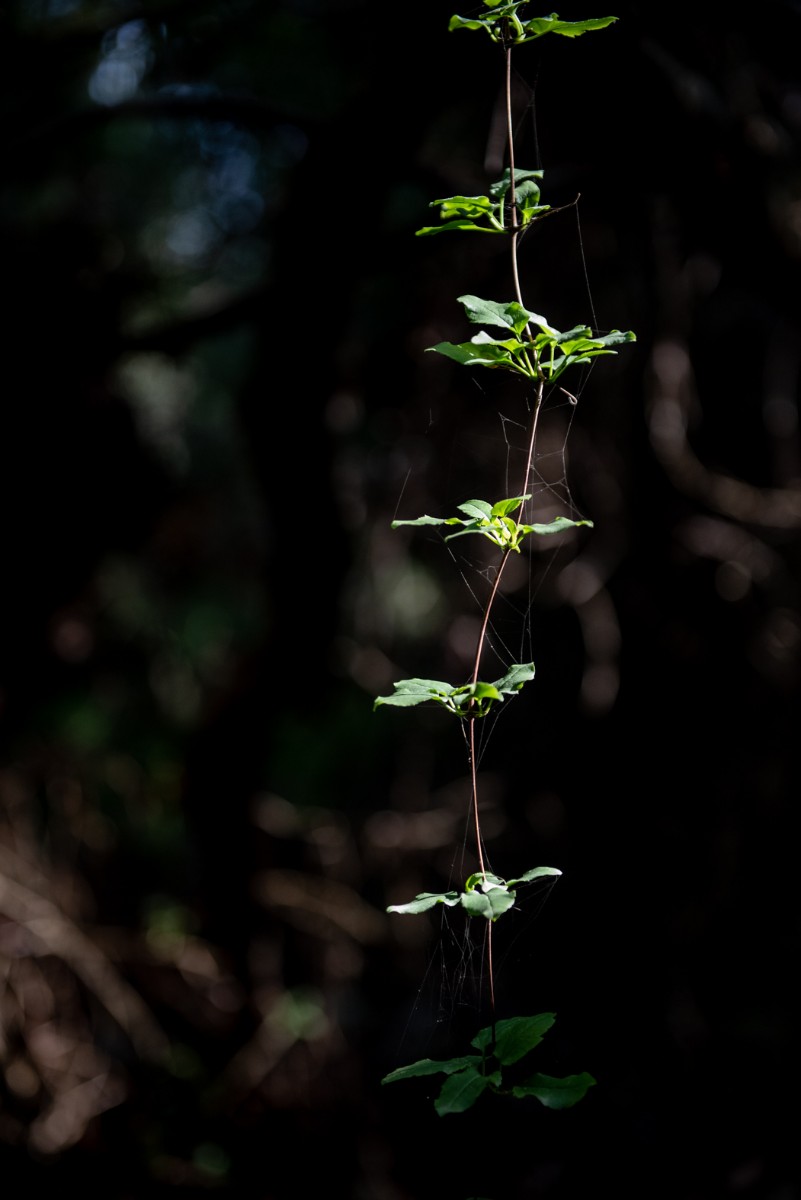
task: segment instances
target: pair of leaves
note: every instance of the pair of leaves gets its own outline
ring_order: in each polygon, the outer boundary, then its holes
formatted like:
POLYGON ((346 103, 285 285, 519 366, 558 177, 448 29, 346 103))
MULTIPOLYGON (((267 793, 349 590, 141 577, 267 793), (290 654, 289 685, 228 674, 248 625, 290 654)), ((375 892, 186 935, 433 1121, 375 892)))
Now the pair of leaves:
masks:
POLYGON ((431 701, 435 702, 461 718, 483 717, 489 712, 493 704, 517 693, 525 683, 534 678, 535 668, 533 663, 523 664, 513 664, 502 678, 491 684, 478 682, 457 687, 443 681, 415 678, 395 682, 393 695, 377 697, 374 703, 374 710, 383 704, 399 707, 410 707, 431 701))
MULTIPOLYGON (((432 201, 429 207, 439 207, 443 224, 416 230, 417 236, 425 236, 453 230, 486 232, 495 234, 507 232, 504 214, 506 199, 511 187, 511 171, 506 168, 500 180, 491 185, 487 196, 467 196, 457 195, 432 201)), ((534 218, 550 210, 550 205, 540 205, 540 188, 537 181, 542 179, 543 170, 526 170, 516 169, 514 174, 515 184, 515 206, 518 218, 517 229, 521 230, 527 227, 534 218)))
POLYGON ((536 39, 547 33, 553 33, 573 38, 581 35, 585 32, 604 28, 616 21, 616 16, 577 21, 562 21, 555 12, 545 17, 522 20, 518 12, 527 5, 528 0, 483 0, 483 5, 493 11, 480 18, 463 18, 454 14, 449 23, 449 31, 461 28, 472 29, 485 29, 493 41, 504 46, 522 44, 536 39))
POLYGON ((588 326, 577 326, 567 332, 561 332, 550 326, 544 317, 526 309, 516 301, 505 303, 490 301, 471 295, 458 297, 471 323, 505 328, 513 335, 504 339, 495 339, 482 330, 468 342, 457 344, 444 342, 429 348, 463 365, 477 365, 508 370, 552 384, 571 366, 588 363, 593 357, 617 353, 609 347, 637 340, 634 332, 615 330, 596 338, 588 326))
POLYGON ((414 519, 392 521, 393 530, 402 526, 421 526, 462 525, 462 529, 445 537, 445 541, 470 534, 482 534, 504 551, 509 550, 519 553, 522 541, 528 534, 549 535, 561 532, 568 528, 584 525, 592 527, 593 523, 588 520, 573 520, 563 517, 558 517, 547 523, 523 524, 516 521, 510 514, 531 498, 530 494, 500 500, 492 505, 482 500, 470 500, 457 506, 458 510, 466 514, 466 518, 440 518, 427 515, 414 519))
POLYGON ((445 1073, 446 1079, 434 1103, 437 1113, 441 1116, 464 1111, 472 1106, 486 1090, 519 1098, 534 1097, 548 1108, 561 1109, 570 1107, 582 1099, 595 1080, 587 1073, 558 1078, 536 1073, 519 1085, 503 1087, 503 1068, 515 1064, 538 1046, 555 1021, 555 1014, 545 1013, 534 1016, 511 1018, 482 1029, 470 1044, 482 1053, 470 1054, 442 1061, 424 1059, 391 1072, 381 1080, 384 1084, 424 1076, 445 1073))
POLYGON ((545 876, 561 876, 561 871, 551 867, 537 867, 531 869, 518 878, 508 881, 489 873, 476 872, 467 878, 464 892, 451 891, 444 893, 420 893, 411 901, 404 904, 389 906, 387 911, 402 914, 419 914, 440 904, 450 907, 461 905, 470 916, 479 916, 494 922, 515 904, 517 886, 545 876))

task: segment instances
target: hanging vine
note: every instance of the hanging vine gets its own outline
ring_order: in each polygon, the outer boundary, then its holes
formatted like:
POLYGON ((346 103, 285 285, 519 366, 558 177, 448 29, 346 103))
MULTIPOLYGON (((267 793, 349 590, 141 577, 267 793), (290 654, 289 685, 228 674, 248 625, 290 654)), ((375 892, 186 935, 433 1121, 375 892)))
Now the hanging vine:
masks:
POLYGON ((469 920, 486 920, 487 976, 490 1021, 471 1041, 472 1052, 442 1061, 423 1059, 388 1073, 383 1083, 436 1074, 447 1076, 434 1103, 439 1115, 465 1111, 486 1091, 536 1099, 549 1108, 566 1108, 578 1102, 596 1081, 587 1072, 556 1079, 538 1072, 516 1083, 503 1074, 537 1047, 556 1019, 552 1013, 497 1019, 492 952, 492 925, 514 907, 518 888, 539 878, 560 876, 559 869, 541 865, 506 880, 486 869, 477 774, 476 723, 520 693, 535 677, 535 663, 510 663, 504 675, 490 683, 481 679, 481 666, 494 607, 506 565, 528 537, 545 537, 593 522, 560 516, 548 522, 536 521, 529 488, 536 451, 539 421, 546 392, 561 381, 567 371, 617 351, 613 347, 636 340, 634 333, 615 330, 602 334, 583 324, 561 332, 525 303, 520 283, 519 254, 521 235, 535 223, 560 210, 540 202, 543 171, 516 167, 511 98, 512 49, 550 33, 572 38, 613 24, 615 17, 563 22, 557 15, 525 19, 528 0, 482 0, 485 13, 475 18, 451 17, 449 29, 485 30, 504 55, 507 168, 482 196, 453 195, 431 202, 439 211, 440 223, 418 229, 419 237, 450 233, 486 233, 508 239, 514 299, 500 302, 471 295, 458 296, 468 322, 481 328, 467 342, 442 342, 429 348, 465 367, 499 370, 520 376, 529 389, 529 420, 518 495, 497 500, 469 499, 457 506, 458 516, 394 520, 391 527, 451 526, 445 541, 474 534, 489 539, 499 554, 485 602, 469 680, 458 684, 423 677, 396 681, 392 694, 378 697, 374 705, 406 708, 432 702, 462 722, 470 761, 472 819, 478 870, 466 879, 463 890, 419 894, 407 903, 390 906, 388 912, 416 915, 440 905, 464 908, 469 920))

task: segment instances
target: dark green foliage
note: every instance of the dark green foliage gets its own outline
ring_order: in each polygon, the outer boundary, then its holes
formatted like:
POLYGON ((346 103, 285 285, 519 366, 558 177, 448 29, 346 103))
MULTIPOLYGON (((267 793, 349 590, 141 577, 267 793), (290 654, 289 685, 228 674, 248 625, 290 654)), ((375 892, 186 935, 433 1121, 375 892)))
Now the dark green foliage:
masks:
POLYGON ((510 1018, 484 1028, 473 1038, 471 1045, 480 1050, 482 1054, 462 1056, 442 1061, 424 1059, 393 1071, 381 1080, 385 1084, 440 1073, 447 1077, 433 1105, 440 1116, 466 1111, 487 1091, 522 1098, 533 1097, 546 1107, 564 1109, 576 1104, 597 1081, 587 1073, 560 1078, 535 1073, 521 1084, 504 1085, 503 1068, 515 1065, 538 1046, 555 1021, 554 1014, 545 1013, 534 1016, 510 1018))

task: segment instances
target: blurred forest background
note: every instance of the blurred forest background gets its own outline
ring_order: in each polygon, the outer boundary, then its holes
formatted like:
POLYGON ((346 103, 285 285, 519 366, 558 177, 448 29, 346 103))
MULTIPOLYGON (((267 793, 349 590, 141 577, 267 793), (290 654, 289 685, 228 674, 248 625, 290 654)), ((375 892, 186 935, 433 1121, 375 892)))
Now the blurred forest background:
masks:
MULTIPOLYGON (((109 1200, 194 1194, 293 1200, 327 1192, 367 1200, 620 1196, 798 1198, 798 849, 801 461, 798 424, 801 280, 801 5, 617 4, 618 25, 575 41, 546 37, 515 58, 521 166, 545 168, 544 202, 581 205, 544 221, 522 244, 523 296, 560 329, 584 321, 637 331, 639 343, 597 363, 576 407, 557 394, 544 412, 538 469, 546 509, 591 517, 596 527, 533 551, 506 589, 498 624, 513 641, 523 629, 539 675, 494 727, 481 762, 490 861, 503 876, 546 862, 565 871, 554 890, 520 894, 520 911, 497 926, 499 1016, 556 1011, 537 1069, 559 1074, 590 1070, 599 1085, 570 1113, 488 1099, 463 1117, 436 1117, 428 1079, 381 1088, 381 1075, 417 1057, 459 1054, 480 1023, 480 949, 454 920, 386 916, 385 907, 458 879, 468 800, 464 746, 444 714, 371 712, 372 698, 406 675, 466 679, 485 562, 476 547, 388 528, 394 516, 449 515, 468 496, 496 497, 526 414, 519 392, 422 352, 436 341, 466 337, 458 294, 512 295, 502 239, 460 236, 415 240, 434 196, 481 192, 500 172, 501 54, 482 33, 447 33, 450 2, 402 7, 343 0, 10 0, 0 10, 4 401, 0 410, 3 584, 0 635, 0 1177, 6 1195, 57 1185, 109 1200)), ((607 14, 571 3, 559 10, 567 20, 607 14)))

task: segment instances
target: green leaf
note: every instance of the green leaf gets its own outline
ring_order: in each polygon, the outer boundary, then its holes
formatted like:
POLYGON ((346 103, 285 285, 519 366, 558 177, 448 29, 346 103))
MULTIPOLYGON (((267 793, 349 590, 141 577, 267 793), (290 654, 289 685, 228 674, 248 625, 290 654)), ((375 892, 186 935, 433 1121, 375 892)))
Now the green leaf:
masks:
POLYGON ((457 195, 433 201, 429 207, 439 207, 441 220, 446 223, 436 227, 426 227, 417 231, 418 235, 426 235, 451 230, 470 230, 496 234, 505 232, 501 202, 486 196, 467 196, 457 195))
POLYGON ((468 196, 458 195, 435 200, 428 207, 440 207, 442 218, 450 218, 456 216, 468 217, 479 219, 494 211, 497 206, 488 196, 468 196))
POLYGON ((478 500, 470 500, 456 506, 458 509, 471 517, 481 519, 491 519, 494 509, 486 501, 478 500))
POLYGON ((544 317, 538 316, 534 322, 543 332, 535 340, 538 347, 548 344, 559 336, 559 332, 553 326, 552 328, 544 317))
POLYGON ((549 32, 572 38, 580 36, 585 32, 602 29, 617 21, 618 17, 607 17, 576 21, 564 21, 558 19, 558 14, 554 13, 547 17, 530 19, 522 23, 527 36, 520 40, 527 41, 533 40, 549 32))
POLYGON ((560 869, 544 866, 540 866, 529 870, 519 877, 507 881, 507 887, 513 888, 522 883, 530 882, 538 878, 549 876, 559 877, 562 873, 560 869))
POLYGON ((411 901, 404 904, 389 906, 385 911, 403 914, 419 914, 440 904, 450 907, 459 903, 460 895, 456 890, 450 892, 437 894, 431 893, 420 893, 411 901))
POLYGON ((395 520, 391 523, 391 528, 395 529, 402 526, 436 526, 451 523, 454 519, 448 519, 428 516, 426 515, 415 519, 395 520))
POLYGON ((487 331, 482 329, 471 338, 471 344, 475 346, 498 346, 504 348, 512 355, 521 355, 528 347, 516 337, 506 339, 502 339, 493 338, 487 331))
POLYGON ((613 330, 595 340, 606 346, 636 342, 637 340, 636 334, 632 331, 625 331, 613 330))
POLYGON ((557 341, 558 345, 573 338, 584 337, 589 337, 593 334, 590 327, 585 325, 579 325, 567 331, 558 334, 557 341))
MULTIPOLYGON (((511 187, 511 171, 506 167, 500 179, 489 187, 490 195, 503 199, 511 187)), ((516 189, 526 181, 541 180, 544 174, 543 170, 523 170, 515 168, 515 185, 516 189)))
POLYGON ((476 891, 462 893, 460 901, 470 917, 482 917, 489 920, 493 919, 493 911, 487 896, 480 892, 476 891))
POLYGON ((516 173, 515 200, 518 206, 522 206, 527 202, 532 202, 537 203, 541 194, 541 190, 538 183, 535 178, 529 178, 522 181, 518 182, 518 173, 516 173))
POLYGON ((588 1072, 561 1078, 556 1078, 541 1074, 536 1074, 524 1084, 513 1088, 511 1093, 518 1098, 534 1096, 546 1107, 554 1109, 565 1109, 571 1107, 581 1100, 591 1086, 595 1085, 596 1081, 588 1072))
POLYGON ((587 351, 601 348, 599 342, 585 337, 577 337, 577 338, 566 340, 559 339, 559 348, 562 354, 566 356, 587 351))
POLYGON ((574 520, 563 517, 558 517, 547 523, 537 523, 530 525, 524 525, 520 527, 525 533, 533 533, 541 536, 553 534, 561 532, 566 529, 581 526, 594 527, 594 523, 590 520, 584 519, 578 520, 574 520))
POLYGON ((453 689, 449 683, 443 681, 415 678, 394 682, 395 692, 392 696, 378 696, 374 703, 374 709, 384 704, 402 707, 414 706, 432 700, 442 703, 446 701, 453 689))
POLYGON ((485 873, 480 871, 474 873, 469 876, 465 883, 465 891, 472 891, 479 887, 483 890, 488 890, 494 886, 506 887, 506 881, 495 875, 488 872, 485 873))
POLYGON ((530 321, 538 322, 542 319, 527 310, 516 301, 502 303, 486 300, 470 295, 464 295, 457 298, 464 307, 466 314, 472 323, 500 326, 514 331, 519 337, 530 321))
POLYGON ((486 233, 499 233, 503 232, 503 228, 495 228, 478 225, 471 221, 467 220, 452 220, 438 226, 432 227, 422 227, 416 231, 416 236, 427 236, 453 230, 464 231, 476 231, 486 233))
MULTIPOLYGON (((495 1026, 495 1045, 493 1053, 502 1065, 510 1065, 516 1062, 540 1043, 555 1021, 555 1013, 545 1013, 527 1017, 511 1018, 497 1022, 495 1026)), ((481 1030, 471 1043, 475 1048, 486 1050, 491 1049, 493 1029, 489 1026, 481 1030)))
POLYGON ((524 502, 531 498, 531 494, 508 498, 497 502, 491 507, 491 516, 506 516, 518 508, 524 502))
MULTIPOLYGON (((636 341, 636 335, 631 331, 614 330, 600 337, 585 336, 591 333, 588 327, 579 326, 565 334, 557 334, 554 344, 559 346, 562 355, 548 362, 540 358, 540 366, 545 376, 550 382, 554 382, 569 366, 583 364, 598 356, 617 353, 610 346, 636 341)), ((540 339, 536 338, 535 343, 539 348, 540 339)))
POLYGON ((515 360, 507 343, 481 341, 477 338, 468 343, 456 344, 442 342, 429 349, 452 359, 461 365, 484 366, 491 368, 504 368, 526 374, 532 374, 515 360))
POLYGON ((490 32, 492 28, 492 22, 479 20, 462 18, 455 14, 449 20, 448 30, 452 31, 459 28, 474 29, 486 28, 490 32))
POLYGON ((438 1115, 442 1116, 465 1111, 472 1106, 484 1091, 493 1083, 497 1085, 500 1081, 500 1075, 489 1076, 481 1074, 477 1068, 470 1067, 449 1077, 444 1084, 434 1105, 438 1115))
POLYGON ((535 666, 533 662, 528 664, 514 664, 500 680, 495 681, 495 687, 504 694, 511 694, 520 690, 525 683, 533 679, 535 675, 535 666))
POLYGON ((490 918, 493 922, 498 920, 499 917, 514 906, 516 898, 514 892, 502 887, 492 889, 486 893, 486 899, 488 900, 490 908, 490 918))
POLYGON ((510 890, 506 882, 499 877, 489 873, 485 875, 479 872, 469 877, 465 885, 465 891, 460 898, 462 905, 471 916, 479 916, 495 921, 513 906, 516 898, 514 892, 510 890))
POLYGON ((424 1059, 392 1071, 381 1080, 382 1084, 394 1082, 416 1077, 426 1076, 439 1073, 450 1074, 460 1071, 469 1066, 483 1063, 483 1059, 475 1055, 468 1055, 443 1061, 424 1059))

